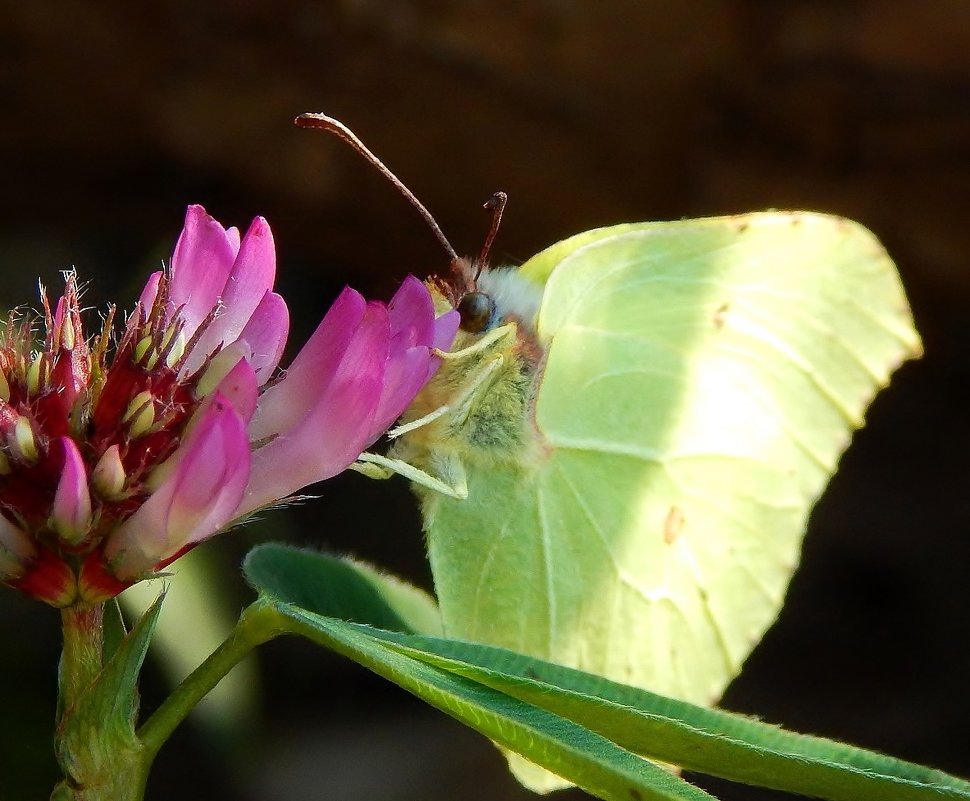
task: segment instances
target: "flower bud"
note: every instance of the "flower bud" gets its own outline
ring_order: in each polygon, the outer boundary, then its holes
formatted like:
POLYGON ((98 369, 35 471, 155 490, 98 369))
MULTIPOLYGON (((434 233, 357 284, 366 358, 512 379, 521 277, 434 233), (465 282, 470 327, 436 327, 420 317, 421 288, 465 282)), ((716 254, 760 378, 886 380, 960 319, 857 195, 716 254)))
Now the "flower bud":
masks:
MULTIPOLYGON (((143 359, 150 349, 154 339, 154 337, 149 335, 142 338, 135 346, 133 354, 133 360, 136 364, 143 359)), ((149 365, 150 370, 151 365, 149 365)))
POLYGON ((160 348, 163 353, 166 353, 165 360, 166 366, 172 368, 180 361, 185 354, 186 342, 185 338, 181 325, 173 324, 167 329, 162 341, 160 348))
POLYGON ((10 444, 15 454, 22 460, 29 463, 36 462, 39 455, 32 425, 26 416, 19 416, 12 431, 8 435, 10 444))
POLYGON ((116 443, 106 450, 99 459, 92 473, 91 480, 95 490, 102 498, 113 500, 119 498, 123 493, 127 477, 120 456, 119 447, 116 443))
POLYGON ((70 437, 61 437, 61 442, 64 452, 64 462, 53 505, 50 520, 51 527, 63 542, 74 545, 82 541, 90 530, 92 515, 92 508, 85 467, 82 457, 76 445, 70 437))
POLYGON ((154 397, 150 391, 146 390, 137 394, 130 402, 122 418, 122 422, 129 423, 129 434, 132 438, 136 438, 148 432, 155 420, 154 397))
POLYGON ((37 354, 31 361, 27 371, 27 380, 26 380, 28 392, 32 395, 38 394, 43 382, 43 367, 45 358, 44 354, 37 354))
POLYGON ((74 318, 69 309, 64 314, 65 319, 61 328, 61 333, 60 342, 63 349, 69 351, 73 351, 75 346, 74 318))

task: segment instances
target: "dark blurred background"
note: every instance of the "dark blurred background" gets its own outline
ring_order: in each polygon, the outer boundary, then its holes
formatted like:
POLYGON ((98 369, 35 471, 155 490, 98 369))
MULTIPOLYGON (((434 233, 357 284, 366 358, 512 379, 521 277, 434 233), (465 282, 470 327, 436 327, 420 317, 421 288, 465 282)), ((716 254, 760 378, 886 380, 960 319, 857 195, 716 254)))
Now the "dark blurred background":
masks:
MULTIPOLYGON (((344 282, 384 299, 409 270, 422 277, 445 268, 447 259, 416 215, 389 185, 337 140, 290 126, 299 111, 325 111, 350 125, 426 203, 459 250, 476 251, 489 221, 479 205, 497 188, 511 195, 496 253, 514 263, 567 235, 602 224, 792 207, 853 216, 877 232, 897 260, 925 341, 926 357, 904 367, 876 404, 815 514, 785 611, 723 701, 731 709, 970 775, 967 590, 969 512, 966 307, 970 293, 970 6, 964 0, 855 2, 851 0, 680 0, 569 0, 235 1, 146 3, 16 2, 0 1, 0 305, 35 303, 37 275, 56 290, 60 270, 74 266, 91 284, 84 299, 98 310, 110 299, 130 308, 147 273, 170 255, 187 203, 201 202, 222 222, 245 226, 256 213, 268 217, 278 240, 280 289, 294 310, 293 345, 302 342, 344 282)), ((147 798, 275 799, 526 799, 488 742, 348 662, 298 641, 279 641, 261 652, 256 715, 229 728, 189 722, 162 751, 147 798)), ((250 597, 235 568, 250 544, 271 537, 353 554, 429 586, 418 517, 404 481, 376 483, 351 473, 316 488, 322 498, 209 544, 238 607, 250 597)), ((56 775, 49 745, 59 633, 56 612, 0 589, 0 801, 46 798, 56 775)), ((165 692, 165 673, 154 660, 145 672, 144 697, 149 710, 165 692)), ((775 796, 701 780, 724 799, 764 799, 775 796)))

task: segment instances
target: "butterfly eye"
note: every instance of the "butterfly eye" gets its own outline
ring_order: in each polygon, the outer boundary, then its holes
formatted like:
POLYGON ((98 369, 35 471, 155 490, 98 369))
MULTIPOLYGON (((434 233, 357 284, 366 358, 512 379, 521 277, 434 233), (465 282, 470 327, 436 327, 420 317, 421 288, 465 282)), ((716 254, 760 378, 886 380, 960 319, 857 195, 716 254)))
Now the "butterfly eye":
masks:
POLYGON ((462 330, 471 333, 480 333, 488 327, 493 317, 495 306, 493 299, 486 293, 478 291, 472 291, 463 295, 458 305, 458 310, 460 317, 460 326, 462 330))

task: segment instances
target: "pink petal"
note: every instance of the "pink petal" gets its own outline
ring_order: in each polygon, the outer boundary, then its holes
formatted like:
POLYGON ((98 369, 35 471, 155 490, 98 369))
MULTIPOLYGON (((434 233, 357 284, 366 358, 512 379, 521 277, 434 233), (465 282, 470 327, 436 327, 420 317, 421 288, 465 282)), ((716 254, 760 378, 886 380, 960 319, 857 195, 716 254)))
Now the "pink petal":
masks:
POLYGON ((368 438, 367 446, 378 438, 408 407, 427 380, 432 359, 427 346, 415 346, 388 359, 381 395, 372 429, 368 438))
POLYGON ((238 249, 238 232, 235 238, 199 205, 193 205, 188 208, 183 229, 175 247, 171 262, 170 302, 175 309, 180 308, 185 325, 183 335, 186 340, 190 339, 200 324, 214 308, 223 292, 238 249))
POLYGON ((437 368, 440 360, 431 356, 430 346, 449 348, 461 319, 454 309, 436 320, 431 296, 425 284, 412 276, 408 276, 391 301, 389 311, 392 336, 385 381, 372 435, 374 440, 399 417, 410 404, 415 396, 437 368))
POLYGON ((410 274, 404 281, 389 305, 393 339, 401 337, 406 346, 424 344, 443 350, 449 350, 461 322, 457 310, 451 310, 435 319, 433 301, 426 285, 410 274))
POLYGON ((249 478, 250 451, 243 421, 228 400, 216 392, 204 418, 193 429, 176 454, 177 465, 134 515, 111 534, 105 552, 112 572, 121 580, 133 580, 188 546, 211 536, 233 519, 249 478))
POLYGON ((142 316, 146 316, 152 309, 156 298, 158 289, 163 273, 162 271, 157 271, 151 274, 139 298, 139 304, 142 316))
POLYGON ((242 240, 223 294, 223 300, 227 308, 226 318, 234 317, 241 323, 235 331, 236 336, 266 293, 272 289, 275 281, 276 267, 275 241, 267 221, 262 217, 255 217, 242 240))
POLYGON ((226 237, 232 250, 234 257, 238 254, 241 245, 240 238, 240 233, 238 228, 234 226, 231 226, 226 229, 226 237))
POLYGON ((392 340, 401 340, 403 348, 419 344, 431 344, 434 336, 434 311, 432 298, 425 284, 410 274, 396 292, 388 307, 391 329, 392 340))
POLYGON ((209 326, 190 354, 183 369, 183 374, 190 375, 202 365, 209 354, 213 353, 220 345, 231 343, 237 339, 267 292, 272 289, 275 279, 276 261, 274 240, 268 224, 264 218, 256 217, 242 240, 230 272, 217 292, 217 300, 221 301, 219 313, 209 326))
POLYGON ((286 372, 284 379, 266 390, 261 397, 257 411, 250 425, 250 435, 256 441, 276 433, 292 429, 309 414, 334 375, 364 316, 367 305, 363 297, 348 286, 343 290, 286 372))
POLYGON ((266 292, 239 337, 248 342, 251 350, 251 362, 260 386, 271 378, 279 362, 285 346, 289 328, 289 316, 287 307, 282 297, 272 292, 266 292))
MULTIPOLYGON (((389 329, 386 310, 381 303, 367 305, 363 316, 337 366, 333 366, 334 355, 326 349, 316 350, 329 367, 319 367, 317 373, 321 389, 312 396, 313 403, 301 416, 290 421, 291 425, 278 431, 278 436, 254 452, 250 484, 238 514, 245 514, 290 494, 311 483, 331 477, 354 462, 371 438, 384 377, 389 329)), ((291 377, 288 373, 279 386, 285 385, 291 377)))
POLYGON ((79 542, 84 538, 90 528, 92 509, 86 471, 83 459, 74 441, 69 437, 60 437, 64 454, 64 461, 51 513, 51 523, 61 539, 72 544, 79 542))
POLYGON ((460 325, 460 316, 458 310, 452 310, 436 318, 434 326, 434 335, 431 343, 433 347, 443 351, 448 351, 452 345, 460 325))
POLYGON ((221 381, 214 395, 210 396, 204 403, 213 402, 215 398, 228 400, 244 422, 249 422, 257 406, 258 386, 257 378, 254 369, 247 359, 240 359, 237 363, 221 381))

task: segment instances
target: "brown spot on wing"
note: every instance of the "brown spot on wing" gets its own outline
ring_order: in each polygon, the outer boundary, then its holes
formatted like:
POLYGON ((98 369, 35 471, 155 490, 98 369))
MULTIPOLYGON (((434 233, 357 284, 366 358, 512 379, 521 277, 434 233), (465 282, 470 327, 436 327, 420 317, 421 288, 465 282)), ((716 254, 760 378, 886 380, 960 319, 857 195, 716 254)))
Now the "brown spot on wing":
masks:
POLYGON ((713 317, 713 321, 715 328, 719 329, 723 327, 728 313, 730 309, 730 303, 725 300, 715 311, 713 317))
POLYGON ((673 543, 679 535, 685 524, 685 518, 682 510, 676 506, 671 506, 664 521, 663 532, 664 542, 669 545, 673 543))

